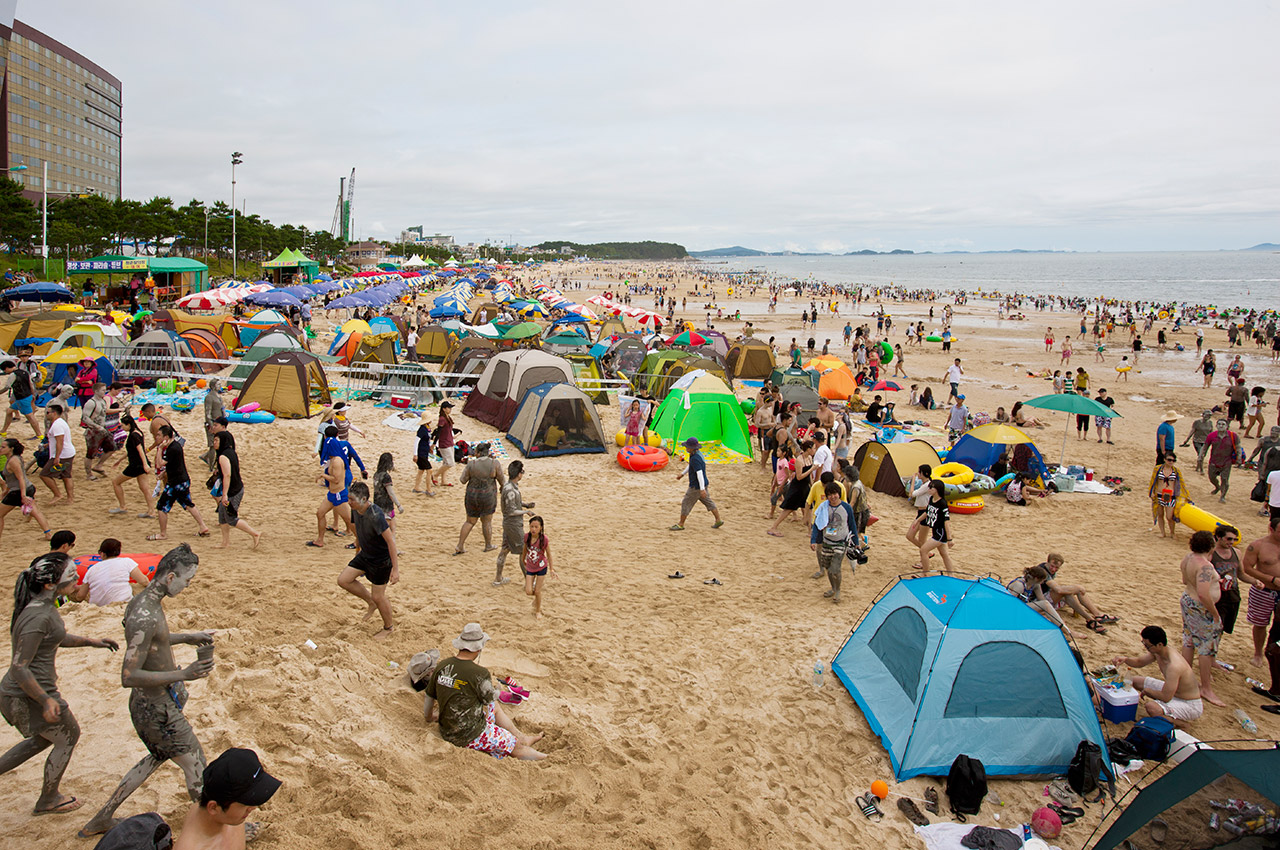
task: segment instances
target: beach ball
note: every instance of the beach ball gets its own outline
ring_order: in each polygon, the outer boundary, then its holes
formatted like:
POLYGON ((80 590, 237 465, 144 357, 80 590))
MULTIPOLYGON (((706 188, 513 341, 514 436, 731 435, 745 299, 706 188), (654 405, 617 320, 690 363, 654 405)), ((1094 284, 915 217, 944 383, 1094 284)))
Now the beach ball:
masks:
POLYGON ((196 387, 202 389, 207 387, 207 381, 202 378, 197 380, 195 383, 196 387))
POLYGON ((878 798, 884 800, 887 796, 889 792, 887 783, 881 780, 877 780, 872 783, 871 788, 871 792, 878 798))
POLYGON ((1047 840, 1057 839, 1061 833, 1062 825, 1059 815, 1047 807, 1041 807, 1035 811, 1031 819, 1031 827, 1036 834, 1047 840))

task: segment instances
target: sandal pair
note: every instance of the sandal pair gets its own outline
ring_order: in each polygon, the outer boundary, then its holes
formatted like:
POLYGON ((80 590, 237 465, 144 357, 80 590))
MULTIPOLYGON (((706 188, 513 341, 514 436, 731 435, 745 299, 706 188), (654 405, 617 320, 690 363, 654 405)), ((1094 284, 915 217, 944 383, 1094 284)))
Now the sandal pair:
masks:
POLYGON ((879 821, 883 819, 883 813, 876 804, 876 797, 872 794, 855 797, 855 803, 859 808, 862 813, 868 820, 879 821))
POLYGON ((1064 826, 1072 823, 1078 819, 1084 816, 1084 810, 1079 807, 1065 806, 1058 803, 1052 803, 1047 807, 1056 813, 1064 826))

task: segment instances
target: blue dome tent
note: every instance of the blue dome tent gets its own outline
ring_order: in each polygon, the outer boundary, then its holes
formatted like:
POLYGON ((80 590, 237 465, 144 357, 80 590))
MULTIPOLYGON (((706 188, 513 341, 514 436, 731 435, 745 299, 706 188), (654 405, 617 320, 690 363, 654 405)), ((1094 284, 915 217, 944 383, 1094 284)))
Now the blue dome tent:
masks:
POLYGON ((1011 444, 985 441, 981 435, 983 428, 976 428, 961 436, 947 454, 946 461, 964 464, 979 474, 988 474, 991 467, 1003 452, 1008 451, 1010 458, 1009 471, 1024 472, 1033 481, 1038 478, 1046 482, 1050 477, 1041 454, 1036 446, 1031 442, 1011 444))
POLYGON ((832 662, 832 670, 852 696, 888 752, 897 781, 920 775, 946 776, 953 759, 962 752, 983 762, 989 776, 1047 776, 1065 773, 1082 739, 1106 746, 1083 674, 1059 628, 991 578, 965 579, 946 575, 899 580, 882 594, 856 626, 832 662))

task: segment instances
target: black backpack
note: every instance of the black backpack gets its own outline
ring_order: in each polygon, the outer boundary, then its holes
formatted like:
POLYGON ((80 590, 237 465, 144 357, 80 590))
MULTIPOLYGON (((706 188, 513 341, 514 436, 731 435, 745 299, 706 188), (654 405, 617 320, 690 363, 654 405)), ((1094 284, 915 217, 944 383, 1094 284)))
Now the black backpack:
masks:
POLYGON ((1103 758, 1101 747, 1090 741, 1081 741, 1067 770, 1067 780, 1070 788, 1088 802, 1096 802, 1103 798, 1103 790, 1099 782, 1099 777, 1105 775, 1108 785, 1113 781, 1109 768, 1103 758))
POLYGON ((985 768, 981 761, 961 753, 956 757, 951 766, 946 783, 946 789, 951 811, 961 823, 965 822, 965 815, 977 814, 988 789, 985 768))
POLYGON ((169 850, 173 842, 170 827, 157 813, 152 812, 133 816, 122 821, 107 832, 95 846, 94 850, 169 850))

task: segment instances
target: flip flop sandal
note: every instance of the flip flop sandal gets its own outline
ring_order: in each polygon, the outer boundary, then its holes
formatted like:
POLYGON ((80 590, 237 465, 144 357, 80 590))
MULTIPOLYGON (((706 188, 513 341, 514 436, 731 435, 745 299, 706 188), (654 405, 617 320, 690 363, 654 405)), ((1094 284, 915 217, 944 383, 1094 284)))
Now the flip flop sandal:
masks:
POLYGON ((1252 686, 1252 691, 1257 694, 1277 702, 1280 702, 1280 694, 1275 694, 1259 686, 1252 686))
POLYGON ((1168 832, 1168 824, 1162 818, 1155 818, 1150 823, 1150 837, 1157 843, 1163 843, 1167 836, 1168 832))
POLYGON ((1119 622, 1119 618, 1111 615, 1103 615, 1097 618, 1096 617, 1096 622, 1107 625, 1115 624, 1119 622))
POLYGON ((883 814, 870 798, 870 794, 866 796, 859 796, 855 798, 855 803, 864 816, 869 820, 878 821, 882 819, 883 814))
POLYGON ((681 572, 677 570, 676 572, 667 576, 670 579, 682 579, 686 576, 681 572))
POLYGON ((514 706, 519 705, 523 702, 523 697, 513 692, 505 691, 498 695, 498 700, 505 704, 514 706))
POLYGON ((1083 809, 1076 807, 1069 807, 1054 803, 1049 806, 1048 808, 1058 814, 1063 825, 1068 825, 1084 815, 1083 809))
POLYGON ((1280 705, 1263 705, 1259 707, 1262 711, 1273 714, 1280 715, 1280 705))
POLYGON ((722 582, 717 578, 713 578, 708 580, 704 580, 704 585, 710 585, 721 586, 722 582))
POLYGON ((1101 625, 1098 620, 1088 620, 1085 625, 1089 629, 1100 635, 1105 635, 1107 632, 1106 628, 1101 625))
POLYGON ((926 810, 934 814, 939 814, 939 798, 937 788, 930 786, 924 791, 925 804, 926 810))
POLYGON ((529 699, 532 693, 524 688, 513 678, 508 677, 500 681, 512 692, 515 693, 525 699, 529 699))
POLYGON ((930 823, 929 819, 920 812, 914 801, 906 798, 900 798, 897 802, 897 807, 907 819, 917 826, 928 826, 930 823))

